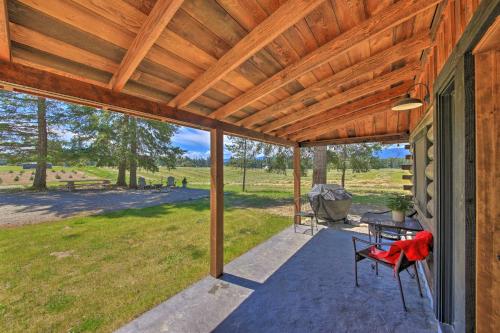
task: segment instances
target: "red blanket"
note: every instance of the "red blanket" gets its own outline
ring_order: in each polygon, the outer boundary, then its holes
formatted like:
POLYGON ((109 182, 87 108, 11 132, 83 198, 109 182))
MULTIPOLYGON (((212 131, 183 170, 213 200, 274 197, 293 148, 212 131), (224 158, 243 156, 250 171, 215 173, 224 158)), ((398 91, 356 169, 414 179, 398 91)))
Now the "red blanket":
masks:
POLYGON ((410 240, 402 240, 392 243, 388 251, 383 251, 378 249, 374 246, 371 247, 370 254, 373 257, 392 264, 396 264, 403 250, 408 260, 413 261, 424 260, 428 255, 433 242, 433 237, 431 233, 427 231, 422 231, 417 233, 414 239, 410 240))

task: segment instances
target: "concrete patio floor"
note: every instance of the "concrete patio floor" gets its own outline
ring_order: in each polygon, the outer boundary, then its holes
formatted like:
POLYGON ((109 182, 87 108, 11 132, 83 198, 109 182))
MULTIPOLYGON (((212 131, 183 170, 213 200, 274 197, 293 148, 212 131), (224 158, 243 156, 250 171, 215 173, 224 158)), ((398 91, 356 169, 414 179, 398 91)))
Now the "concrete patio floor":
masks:
POLYGON ((288 228, 225 266, 225 273, 221 279, 207 277, 137 318, 116 332, 122 333, 155 332, 348 332, 437 332, 438 328, 428 299, 419 297, 416 281, 403 271, 401 276, 408 309, 407 314, 403 311, 396 280, 391 269, 382 267, 378 278, 373 272, 367 259, 359 264, 359 288, 354 287, 353 274, 353 249, 351 237, 355 235, 365 237, 361 233, 323 228, 313 237, 306 234, 294 233, 292 228, 288 228))

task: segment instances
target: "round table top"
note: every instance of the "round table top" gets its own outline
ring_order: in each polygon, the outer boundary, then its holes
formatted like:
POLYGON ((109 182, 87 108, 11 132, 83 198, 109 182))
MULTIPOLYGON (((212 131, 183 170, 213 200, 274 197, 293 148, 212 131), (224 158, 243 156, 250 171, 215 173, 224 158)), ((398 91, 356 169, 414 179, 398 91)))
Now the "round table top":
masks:
POLYGON ((392 213, 390 212, 379 213, 375 212, 369 212, 362 215, 360 222, 361 222, 380 227, 389 228, 400 229, 412 231, 422 231, 423 229, 421 225, 417 219, 406 217, 404 222, 396 222, 392 220, 392 213))

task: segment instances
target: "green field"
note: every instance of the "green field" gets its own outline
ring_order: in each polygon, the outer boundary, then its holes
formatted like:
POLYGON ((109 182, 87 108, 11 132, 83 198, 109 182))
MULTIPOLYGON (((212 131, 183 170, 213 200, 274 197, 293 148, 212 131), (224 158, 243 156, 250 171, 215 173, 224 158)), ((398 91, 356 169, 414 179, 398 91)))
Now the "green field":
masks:
MULTIPOLYGON (((403 186, 407 181, 402 180, 402 176, 406 171, 398 169, 380 169, 362 173, 354 173, 350 170, 347 171, 346 180, 346 188, 354 194, 354 202, 378 205, 384 205, 387 193, 404 193, 403 186)), ((249 169, 247 173, 247 191, 258 193, 264 191, 279 192, 290 197, 293 190, 293 181, 292 170, 287 170, 286 174, 269 173, 261 169, 249 169)), ((146 178, 147 182, 157 183, 161 181, 165 184, 167 176, 174 176, 179 186, 182 178, 187 177, 189 187, 209 189, 209 168, 180 167, 172 170, 161 168, 159 172, 154 173, 139 169, 138 175, 146 178)), ((88 179, 101 178, 116 181, 117 169, 108 168, 86 167, 82 168, 74 167, 64 168, 65 174, 61 173, 61 167, 54 167, 55 173, 51 169, 48 173, 51 178, 55 174, 59 174, 62 180, 66 179, 74 171, 85 174, 88 179)), ((224 167, 224 182, 226 191, 241 191, 242 172, 239 168, 224 167)), ((15 174, 20 172, 21 168, 17 166, 0 166, 0 178, 6 178, 10 169, 15 174)), ((307 176, 302 177, 302 192, 306 193, 311 185, 311 175, 312 171, 308 170, 307 176)), ((0 185, 0 189, 4 188, 25 189, 29 188, 30 184, 21 185, 12 182, 8 183, 5 181, 0 185)), ((335 170, 328 170, 328 183, 340 183, 340 173, 335 170)), ((52 188, 63 186, 62 182, 49 180, 48 184, 52 188)))

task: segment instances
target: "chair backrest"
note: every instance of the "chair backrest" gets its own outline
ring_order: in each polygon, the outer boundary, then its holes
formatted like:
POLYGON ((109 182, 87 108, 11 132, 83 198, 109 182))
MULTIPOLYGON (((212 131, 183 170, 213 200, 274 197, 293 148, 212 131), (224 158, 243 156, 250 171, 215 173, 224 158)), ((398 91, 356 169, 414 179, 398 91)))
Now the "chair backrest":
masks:
POLYGON ((170 175, 167 179, 167 186, 175 186, 175 178, 171 176, 170 175))
POLYGON ((145 178, 141 177, 138 177, 138 185, 139 187, 143 187, 146 186, 146 182, 145 178))

